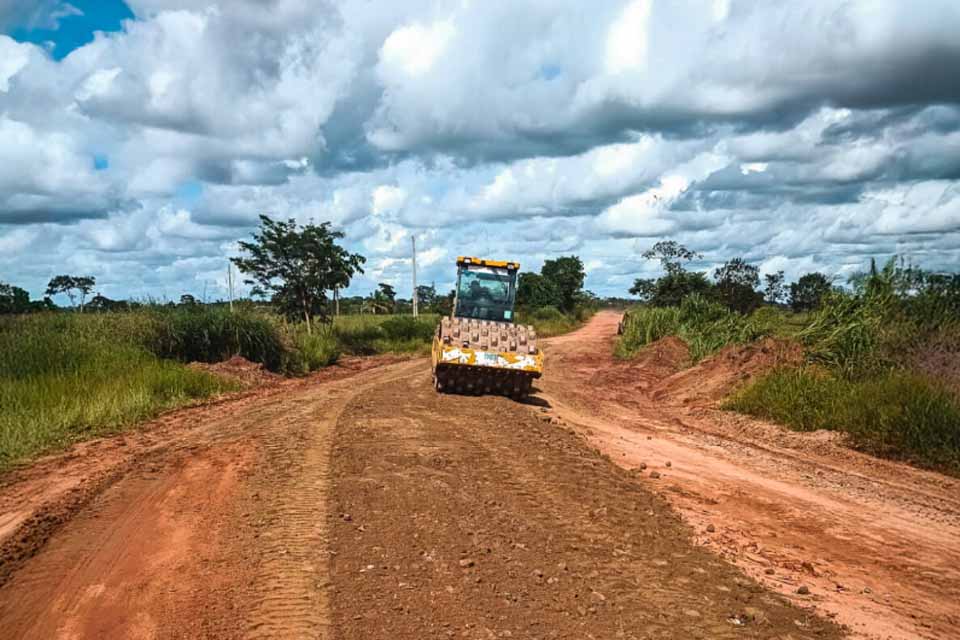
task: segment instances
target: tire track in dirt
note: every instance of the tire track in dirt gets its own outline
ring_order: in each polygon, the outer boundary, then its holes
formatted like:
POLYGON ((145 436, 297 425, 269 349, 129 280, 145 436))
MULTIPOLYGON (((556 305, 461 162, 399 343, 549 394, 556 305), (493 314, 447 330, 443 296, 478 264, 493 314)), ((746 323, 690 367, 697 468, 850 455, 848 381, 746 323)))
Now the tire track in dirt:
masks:
POLYGON ((691 533, 665 503, 570 432, 561 431, 532 415, 528 407, 503 398, 436 395, 431 389, 427 365, 417 377, 379 384, 349 403, 338 421, 332 462, 331 535, 331 612, 338 639, 403 640, 450 637, 473 638, 815 638, 838 637, 837 629, 768 592, 713 555, 691 543, 691 533))
POLYGON ((328 591, 330 584, 328 572, 329 552, 327 528, 330 455, 334 428, 348 404, 385 380, 401 380, 412 374, 411 368, 421 366, 416 363, 377 373, 365 380, 332 384, 323 390, 323 403, 310 395, 288 401, 280 424, 268 434, 264 442, 267 473, 251 484, 255 494, 269 496, 260 502, 258 531, 255 535, 259 560, 256 574, 258 599, 251 606, 245 637, 254 640, 273 638, 330 638, 328 591))
POLYGON ((0 590, 0 638, 243 638, 276 629, 275 637, 321 637, 327 617, 322 605, 325 591, 305 576, 324 576, 327 559, 317 509, 323 509, 329 437, 336 414, 347 400, 373 382, 405 374, 414 363, 407 362, 372 371, 358 383, 354 374, 367 371, 375 362, 331 370, 322 376, 164 416, 153 428, 87 444, 17 473, 0 490, 0 502, 20 521, 8 539, 32 541, 27 558, 0 557, 0 564, 16 569, 0 590), (58 520, 39 531, 29 529, 34 520, 44 524, 45 513, 58 520), (323 560, 314 567, 298 561, 312 554, 323 560), (83 499, 58 512, 80 489, 83 499))

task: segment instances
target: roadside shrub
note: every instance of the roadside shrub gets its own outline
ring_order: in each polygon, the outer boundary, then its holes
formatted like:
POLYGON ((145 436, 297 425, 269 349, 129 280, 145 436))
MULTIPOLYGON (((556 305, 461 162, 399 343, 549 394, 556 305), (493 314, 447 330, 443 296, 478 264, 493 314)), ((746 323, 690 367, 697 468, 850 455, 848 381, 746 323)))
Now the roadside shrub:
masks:
POLYGON ((379 325, 386 339, 391 340, 399 340, 404 341, 415 340, 419 340, 428 342, 432 341, 436 328, 436 322, 416 319, 411 316, 395 316, 387 319, 379 325))
POLYGON ((546 306, 533 309, 522 309, 517 312, 515 321, 517 324, 532 325, 539 337, 544 338, 564 334, 576 329, 584 320, 579 319, 583 317, 588 319, 592 313, 588 308, 582 307, 571 314, 567 314, 552 306, 546 306))
POLYGON ((315 327, 313 334, 308 334, 303 326, 298 325, 290 330, 290 344, 283 367, 285 372, 291 375, 304 375, 311 372, 336 363, 340 356, 341 352, 336 336, 332 328, 323 326, 315 327))
POLYGON ((874 454, 906 459, 929 466, 960 472, 960 403, 949 391, 927 377, 900 371, 890 371, 867 379, 854 381, 815 367, 777 369, 763 376, 728 400, 723 407, 780 423, 802 431, 825 429, 837 430, 848 434, 854 446, 874 454))
POLYGON ((114 430, 126 424, 151 417, 160 411, 235 388, 234 383, 207 373, 190 369, 178 363, 160 359, 143 344, 157 338, 159 329, 153 316, 137 313, 113 317, 75 314, 46 314, 6 319, 0 325, 0 469, 40 452, 65 446, 74 441, 114 430))
POLYGON ((630 357, 646 345, 668 336, 680 334, 681 314, 679 307, 642 307, 630 311, 626 318, 622 335, 618 342, 616 349, 616 354, 621 357, 630 357))
POLYGON ((690 350, 692 361, 696 362, 730 344, 745 344, 769 335, 775 335, 781 331, 783 324, 783 314, 775 309, 761 309, 749 316, 745 316, 698 295, 691 295, 684 299, 680 307, 641 307, 633 310, 627 315, 623 334, 617 344, 616 353, 622 357, 630 357, 649 343, 671 335, 677 336, 686 342, 690 350))
POLYGON ((411 316, 372 315, 362 316, 343 316, 336 319, 333 326, 334 334, 342 351, 354 355, 372 355, 380 353, 428 353, 439 318, 432 314, 425 314, 416 319, 411 316))
POLYGON ((213 363, 223 361, 237 355, 261 364, 273 371, 282 371, 286 356, 281 327, 280 319, 251 311, 230 312, 227 308, 198 307, 158 312, 161 330, 153 347, 157 355, 186 362, 196 361, 213 363))

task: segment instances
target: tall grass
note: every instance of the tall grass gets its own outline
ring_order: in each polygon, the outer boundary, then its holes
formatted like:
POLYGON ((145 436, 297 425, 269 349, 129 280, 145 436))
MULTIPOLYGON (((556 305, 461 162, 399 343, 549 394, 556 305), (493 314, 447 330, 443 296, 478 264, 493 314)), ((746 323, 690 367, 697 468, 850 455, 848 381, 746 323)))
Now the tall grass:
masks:
MULTIPOLYGON (((153 335, 146 339, 145 345, 161 357, 176 359, 185 362, 220 362, 236 355, 261 364, 273 371, 285 371, 290 356, 291 344, 284 341, 283 324, 274 316, 247 310, 234 313, 225 308, 195 306, 170 309, 161 309, 147 313, 149 323, 155 327, 153 335)), ((106 314, 115 316, 128 314, 106 314)))
POLYGON ((277 316, 254 309, 238 309, 235 314, 224 308, 198 306, 194 307, 151 307, 134 311, 83 314, 63 313, 0 318, 0 469, 41 452, 156 415, 159 411, 236 388, 231 381, 183 366, 190 362, 220 362, 238 354, 273 371, 299 376, 335 363, 342 353, 365 355, 386 353, 427 354, 439 319, 436 315, 410 316, 345 316, 336 318, 332 324, 315 326, 309 334, 303 325, 289 324, 277 316))
POLYGON ((162 410, 235 388, 231 382, 159 357, 144 346, 144 339, 156 337, 153 319, 131 315, 111 319, 71 314, 3 319, 0 323, 0 469, 43 451, 63 446, 74 441, 113 430, 126 424, 153 416, 162 410))
POLYGON ((960 403, 952 393, 924 376, 902 371, 891 370, 865 379, 855 380, 820 369, 807 367, 774 370, 739 392, 724 404, 725 408, 765 418, 802 431, 828 429, 841 431, 849 435, 854 445, 871 453, 888 457, 903 458, 925 465, 960 473, 960 403))
POLYGON ((960 321, 956 316, 957 301, 950 297, 952 290, 929 290, 916 294, 897 283, 901 276, 890 264, 855 293, 834 291, 824 299, 819 310, 805 314, 789 314, 774 308, 762 308, 746 317, 697 296, 688 296, 678 308, 635 308, 628 313, 617 349, 619 356, 630 357, 648 343, 669 335, 678 336, 688 344, 694 362, 729 344, 743 344, 768 335, 796 339, 804 346, 807 366, 791 369, 779 369, 761 377, 726 403, 726 408, 769 419, 799 430, 832 429, 847 433, 855 446, 878 455, 908 459, 921 464, 960 472, 960 368, 956 357, 960 352, 960 321))
POLYGON ((439 322, 439 316, 431 314, 424 314, 415 319, 411 316, 374 315, 354 316, 343 316, 336 318, 333 324, 333 334, 343 352, 355 355, 370 355, 386 353, 411 354, 423 355, 429 353, 434 333, 439 322))
POLYGON ((745 344, 763 337, 782 333, 786 327, 785 313, 773 308, 761 308, 749 316, 730 311, 726 307, 697 295, 692 295, 685 298, 680 307, 639 307, 630 311, 625 320, 623 333, 616 346, 616 355, 626 358, 631 357, 648 344, 668 336, 676 336, 684 340, 689 347, 692 360, 696 362, 730 344, 745 344))
POLYGON ((533 326, 538 336, 544 338, 555 336, 571 332, 579 327, 591 317, 593 310, 587 307, 579 307, 572 313, 565 313, 554 307, 549 306, 533 309, 520 309, 516 315, 516 323, 533 326))

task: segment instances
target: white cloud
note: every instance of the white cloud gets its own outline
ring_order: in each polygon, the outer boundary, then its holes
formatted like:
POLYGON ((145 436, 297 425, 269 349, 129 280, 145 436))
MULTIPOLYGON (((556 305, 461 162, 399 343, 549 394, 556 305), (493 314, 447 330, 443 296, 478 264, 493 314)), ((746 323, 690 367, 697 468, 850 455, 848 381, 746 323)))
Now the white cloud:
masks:
POLYGON ((303 221, 330 221, 346 232, 349 245, 369 256, 371 271, 356 287, 373 287, 379 277, 406 283, 411 235, 417 236, 424 282, 450 283, 450 258, 464 249, 523 261, 531 269, 548 257, 577 253, 589 266, 588 286, 602 293, 621 293, 647 265, 635 256, 666 235, 703 251, 711 262, 742 254, 769 269, 847 271, 871 253, 916 252, 936 268, 959 262, 957 177, 960 173, 959 5, 943 0, 913 6, 854 2, 735 3, 724 0, 595 0, 586 13, 580 1, 496 3, 421 1, 371 4, 365 0, 130 0, 138 19, 55 62, 44 48, 0 36, 0 247, 8 252, 3 276, 37 289, 54 269, 90 269, 113 295, 194 288, 222 276, 222 259, 264 214, 303 221))
POLYGON ((407 197, 406 191, 401 188, 388 185, 382 185, 374 189, 372 196, 372 213, 375 215, 382 215, 389 212, 394 212, 404 205, 407 197))
POLYGON ((632 0, 611 27, 606 42, 606 72, 614 74, 630 71, 640 71, 646 66, 649 41, 649 26, 653 5, 653 0, 632 0))
POLYGON ((416 77, 429 72, 437 58, 444 54, 456 34, 455 26, 449 21, 439 21, 428 26, 413 24, 400 27, 391 33, 384 42, 380 52, 382 72, 391 77, 395 69, 409 76, 416 77))
POLYGON ((15 77, 29 62, 29 46, 20 44, 7 36, 0 34, 0 93, 4 93, 9 92, 11 79, 15 77))

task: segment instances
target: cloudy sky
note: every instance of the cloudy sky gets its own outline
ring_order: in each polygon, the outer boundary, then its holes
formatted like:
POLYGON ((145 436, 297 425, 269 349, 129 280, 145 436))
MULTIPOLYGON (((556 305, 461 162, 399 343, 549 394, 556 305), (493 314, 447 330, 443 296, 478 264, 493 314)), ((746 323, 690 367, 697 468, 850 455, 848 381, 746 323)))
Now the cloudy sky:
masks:
POLYGON ((638 255, 659 239, 676 239, 704 253, 703 269, 738 254, 769 271, 785 270, 789 278, 818 269, 842 279, 873 256, 900 254, 934 270, 960 268, 960 6, 956 0, 793 0, 789 3, 739 0, 403 0, 126 0, 0 0, 0 163, 0 278, 39 294, 55 273, 94 274, 104 295, 176 299, 183 292, 222 297, 227 258, 254 227, 259 213, 334 223, 369 263, 352 291, 365 294, 378 281, 394 282, 408 296, 410 237, 416 235, 421 281, 448 286, 458 253, 517 260, 534 269, 551 256, 578 254, 588 266, 588 287, 599 294, 623 295, 635 277, 653 272, 638 255))

